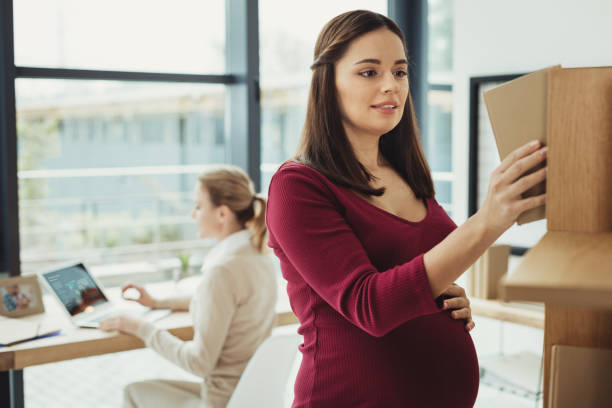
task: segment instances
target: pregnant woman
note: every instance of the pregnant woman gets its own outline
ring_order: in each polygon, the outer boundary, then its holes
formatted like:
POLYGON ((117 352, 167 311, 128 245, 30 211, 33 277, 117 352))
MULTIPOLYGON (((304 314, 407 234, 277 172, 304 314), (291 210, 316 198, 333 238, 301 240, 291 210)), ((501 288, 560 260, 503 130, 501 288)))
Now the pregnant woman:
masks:
POLYGON ((279 168, 270 184, 267 217, 271 246, 279 257, 292 307, 299 320, 304 342, 300 347, 303 357, 296 383, 293 407, 473 407, 479 384, 478 363, 473 343, 466 327, 471 328, 469 316, 450 315, 445 309, 469 310, 463 291, 452 283, 508 228, 522 211, 544 204, 545 196, 523 199, 521 193, 546 178, 544 169, 523 177, 524 172, 544 160, 547 151, 532 143, 514 152, 492 173, 490 189, 482 209, 458 228, 434 199, 433 181, 421 147, 408 82, 408 60, 403 35, 395 23, 384 16, 368 11, 352 11, 333 18, 323 29, 316 42, 311 87, 304 130, 298 154, 279 168))

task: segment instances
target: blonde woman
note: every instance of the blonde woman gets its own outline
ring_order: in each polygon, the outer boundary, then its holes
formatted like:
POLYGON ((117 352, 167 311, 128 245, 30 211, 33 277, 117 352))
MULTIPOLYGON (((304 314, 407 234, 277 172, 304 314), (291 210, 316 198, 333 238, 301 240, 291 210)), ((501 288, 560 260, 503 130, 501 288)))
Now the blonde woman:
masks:
POLYGON ((143 287, 131 284, 124 287, 123 292, 131 288, 136 289, 141 295, 136 301, 148 307, 190 311, 194 326, 194 338, 190 341, 183 341, 150 323, 126 316, 111 317, 101 323, 101 329, 107 331, 117 330, 138 336, 150 347, 167 359, 189 372, 202 378, 202 383, 180 381, 152 380, 130 384, 125 389, 124 407, 225 407, 248 361, 262 341, 268 337, 275 322, 276 285, 274 263, 264 252, 266 237, 265 214, 266 200, 254 194, 253 183, 242 170, 234 166, 218 166, 200 175, 194 191, 195 207, 191 214, 196 223, 200 238, 213 237, 219 242, 209 253, 202 268, 202 279, 192 298, 154 299, 143 287))

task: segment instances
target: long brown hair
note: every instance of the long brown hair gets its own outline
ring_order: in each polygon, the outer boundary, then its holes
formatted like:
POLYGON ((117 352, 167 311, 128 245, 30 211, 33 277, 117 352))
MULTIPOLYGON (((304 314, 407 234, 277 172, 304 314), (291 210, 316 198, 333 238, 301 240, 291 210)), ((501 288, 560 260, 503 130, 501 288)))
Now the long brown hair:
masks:
MULTIPOLYGON (((384 188, 374 189, 368 183, 374 178, 357 159, 353 151, 342 124, 340 111, 336 93, 334 64, 342 57, 353 40, 367 33, 382 28, 387 28, 400 38, 406 51, 405 39, 399 27, 390 19, 380 14, 363 10, 356 10, 341 14, 327 23, 319 35, 314 49, 314 64, 310 67, 313 71, 305 123, 300 144, 294 160, 318 170, 334 183, 351 189, 363 194, 381 196, 384 192, 384 188)), ((379 150, 382 155, 414 191, 418 198, 434 197, 434 189, 429 167, 419 141, 419 133, 411 97, 409 93, 401 119, 397 126, 379 139, 379 150)))
POLYGON ((226 205, 235 215, 237 220, 242 226, 251 230, 252 234, 251 242, 258 251, 263 252, 265 247, 267 232, 265 221, 266 198, 255 194, 253 183, 249 177, 241 168, 231 165, 217 165, 211 167, 202 173, 198 178, 201 188, 205 189, 213 206, 226 205))

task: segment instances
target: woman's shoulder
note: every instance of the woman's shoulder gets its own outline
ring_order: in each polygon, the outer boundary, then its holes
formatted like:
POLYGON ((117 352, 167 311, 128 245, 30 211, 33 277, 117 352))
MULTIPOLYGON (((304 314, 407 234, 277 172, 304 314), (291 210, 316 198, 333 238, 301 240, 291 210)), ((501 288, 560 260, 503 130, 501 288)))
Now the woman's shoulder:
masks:
POLYGON ((308 193, 308 191, 314 189, 318 191, 324 190, 329 193, 336 194, 338 187, 319 171, 312 167, 306 164, 297 162, 293 160, 288 160, 282 164, 274 174, 270 183, 269 191, 269 195, 273 195, 275 189, 280 189, 285 191, 289 190, 293 193, 308 193))
POLYGON ((306 164, 299 162, 294 159, 291 159, 284 162, 278 169, 275 173, 273 177, 286 176, 297 175, 301 175, 317 179, 321 179, 328 180, 324 175, 314 168, 306 164))

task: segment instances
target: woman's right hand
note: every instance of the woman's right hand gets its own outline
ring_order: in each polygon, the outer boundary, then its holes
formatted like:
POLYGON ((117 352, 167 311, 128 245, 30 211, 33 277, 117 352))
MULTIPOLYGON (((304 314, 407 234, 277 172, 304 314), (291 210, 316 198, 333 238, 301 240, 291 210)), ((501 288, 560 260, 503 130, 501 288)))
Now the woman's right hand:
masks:
POLYGON ((144 306, 151 308, 156 308, 156 299, 149 294, 144 287, 133 283, 129 283, 122 288, 122 294, 124 298, 133 301, 137 302, 144 306), (128 297, 124 296, 129 289, 134 289, 139 292, 139 298, 128 297))
POLYGON ((541 147, 537 140, 524 145, 508 155, 496 169, 492 172, 487 196, 483 205, 478 212, 482 215, 487 229, 500 235, 512 225, 520 214, 525 211, 545 204, 546 194, 525 198, 521 194, 546 179, 547 166, 530 174, 522 176, 529 170, 546 160, 547 147, 541 147))

